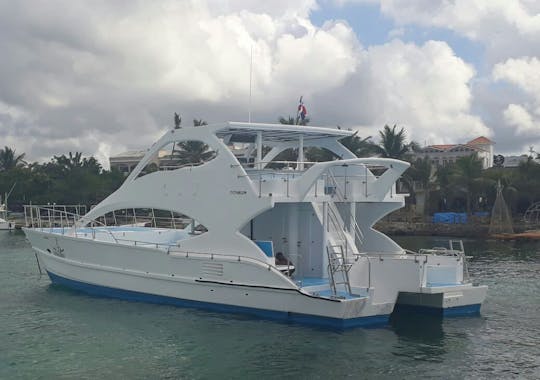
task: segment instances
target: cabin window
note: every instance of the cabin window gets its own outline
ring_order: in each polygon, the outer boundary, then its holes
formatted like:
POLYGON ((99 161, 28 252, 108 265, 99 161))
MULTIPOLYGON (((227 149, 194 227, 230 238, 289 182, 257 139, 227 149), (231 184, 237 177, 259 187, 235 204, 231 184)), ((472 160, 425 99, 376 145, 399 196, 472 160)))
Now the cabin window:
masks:
POLYGON ((217 151, 213 150, 209 145, 201 141, 195 140, 182 140, 167 144, 159 149, 144 168, 140 172, 137 177, 141 177, 156 171, 162 171, 175 170, 185 168, 190 168, 203 165, 217 157, 217 151))
POLYGON ((194 235, 198 235, 208 231, 206 227, 198 222, 193 218, 187 215, 173 211, 160 209, 146 208, 128 208, 124 209, 119 209, 112 211, 97 219, 97 225, 133 227, 148 227, 174 229, 184 230, 189 234, 194 235))

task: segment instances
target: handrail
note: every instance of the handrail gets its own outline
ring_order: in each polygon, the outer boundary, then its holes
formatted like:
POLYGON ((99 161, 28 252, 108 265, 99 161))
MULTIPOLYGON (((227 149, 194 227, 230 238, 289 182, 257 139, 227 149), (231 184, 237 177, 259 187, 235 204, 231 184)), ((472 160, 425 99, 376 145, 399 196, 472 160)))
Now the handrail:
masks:
POLYGON ((117 242, 129 242, 133 243, 134 246, 144 246, 146 245, 154 247, 159 249, 160 247, 164 247, 168 250, 172 247, 173 247, 177 246, 175 244, 167 243, 160 243, 137 240, 125 239, 117 238, 117 242))
POLYGON ((258 265, 263 266, 276 273, 280 274, 288 280, 290 284, 294 285, 297 289, 300 287, 282 273, 276 266, 255 258, 246 256, 227 254, 191 251, 178 249, 169 249, 166 253, 170 255, 181 254, 185 254, 185 257, 188 258, 193 255, 198 256, 208 256, 212 261, 216 258, 226 258, 231 261, 240 262, 244 261, 253 263, 258 265))
POLYGON ((414 255, 416 261, 416 256, 424 256, 427 263, 427 255, 444 256, 449 256, 456 257, 458 261, 462 260, 463 264, 463 283, 470 282, 470 275, 468 267, 467 257, 464 251, 463 244, 463 240, 449 240, 449 244, 450 248, 442 247, 434 247, 430 249, 421 249, 417 252, 406 249, 404 249, 405 254, 414 255), (459 244, 459 249, 454 249, 454 245, 455 243, 459 244))
MULTIPOLYGON (((355 237, 355 244, 356 242, 356 236, 358 233, 358 237, 361 243, 362 243, 364 239, 364 235, 359 226, 356 217, 353 215, 350 216, 350 220, 354 232, 353 236, 355 237)), ((338 199, 340 198, 345 200, 347 198, 341 192, 341 190, 338 185, 334 175, 330 169, 328 174, 330 179, 334 185, 339 196, 338 199)), ((366 180, 366 189, 367 187, 367 178, 366 180)))
POLYGON ((338 239, 339 237, 345 244, 345 256, 348 257, 349 245, 349 243, 346 235, 345 232, 341 226, 340 221, 340 220, 336 214, 337 212, 339 215, 339 211, 330 206, 331 203, 329 201, 328 206, 329 204, 328 210, 331 211, 327 214, 331 217, 328 218, 332 225, 333 225, 334 229, 338 235, 338 239))
MULTIPOLYGON (((65 235, 65 228, 74 228, 75 236, 77 233, 77 224, 82 221, 86 221, 85 225, 88 223, 97 224, 103 227, 107 226, 95 219, 90 220, 83 215, 82 216, 78 214, 69 212, 66 209, 67 205, 58 205, 59 207, 63 207, 65 210, 60 210, 56 209, 57 205, 55 205, 52 208, 35 205, 25 205, 25 220, 27 215, 26 211, 28 207, 31 211, 31 225, 34 226, 34 215, 33 211, 36 210, 37 221, 39 226, 38 228, 42 230, 48 228, 43 226, 43 221, 41 217, 43 211, 47 211, 47 220, 50 232, 55 228, 54 224, 56 223, 56 215, 59 215, 60 223, 60 227, 62 230, 62 235, 65 235), (71 216, 73 220, 73 224, 71 226, 69 216, 71 216), (66 226, 64 226, 64 216, 66 221, 66 226)), ((116 237, 108 229, 104 229, 108 232, 115 242, 117 242, 116 237)), ((95 239, 95 227, 92 225, 87 228, 90 228, 95 239)))

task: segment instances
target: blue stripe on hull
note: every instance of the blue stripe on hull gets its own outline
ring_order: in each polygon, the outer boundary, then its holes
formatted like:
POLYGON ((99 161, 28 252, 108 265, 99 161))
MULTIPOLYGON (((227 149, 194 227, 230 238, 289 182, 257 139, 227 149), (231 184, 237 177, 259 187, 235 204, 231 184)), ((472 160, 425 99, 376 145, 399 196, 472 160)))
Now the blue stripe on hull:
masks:
POLYGON ((477 304, 460 306, 447 308, 440 308, 414 305, 400 304, 396 304, 394 309, 394 313, 398 314, 407 313, 416 313, 433 315, 445 317, 462 316, 467 316, 476 315, 480 314, 480 310, 481 304, 477 304))
POLYGON ((214 303, 190 300, 158 295, 120 289, 85 283, 59 276, 51 272, 47 271, 50 278, 53 283, 71 288, 85 293, 90 295, 111 298, 115 298, 133 301, 204 309, 219 312, 246 314, 266 319, 282 321, 286 321, 319 326, 342 329, 356 327, 368 327, 387 324, 389 320, 390 315, 380 315, 346 319, 342 319, 297 313, 277 311, 214 303))

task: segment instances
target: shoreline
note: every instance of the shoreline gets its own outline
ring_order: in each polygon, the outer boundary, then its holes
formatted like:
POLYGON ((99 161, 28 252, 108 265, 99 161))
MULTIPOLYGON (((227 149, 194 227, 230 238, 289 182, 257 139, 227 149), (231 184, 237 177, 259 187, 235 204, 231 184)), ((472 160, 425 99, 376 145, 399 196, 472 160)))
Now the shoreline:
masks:
MULTIPOLYGON (((427 222, 409 221, 390 221, 382 220, 374 225, 374 229, 391 236, 437 236, 458 237, 481 238, 494 238, 489 236, 489 223, 473 222, 462 224, 451 224, 427 222)), ((513 227, 515 234, 540 228, 536 225, 514 222, 513 227)))
MULTIPOLYGON (((433 236, 456 237, 479 238, 488 238, 497 239, 489 235, 489 222, 473 220, 467 223, 461 224, 433 223, 434 222, 384 220, 384 219, 374 224, 374 229, 390 236, 433 236)), ((521 221, 519 222, 515 221, 513 227, 515 234, 519 234, 533 230, 539 230, 540 226, 536 225, 527 224, 521 221)), ((16 224, 16 229, 19 230, 26 224, 24 218, 14 218, 10 220, 16 224)))

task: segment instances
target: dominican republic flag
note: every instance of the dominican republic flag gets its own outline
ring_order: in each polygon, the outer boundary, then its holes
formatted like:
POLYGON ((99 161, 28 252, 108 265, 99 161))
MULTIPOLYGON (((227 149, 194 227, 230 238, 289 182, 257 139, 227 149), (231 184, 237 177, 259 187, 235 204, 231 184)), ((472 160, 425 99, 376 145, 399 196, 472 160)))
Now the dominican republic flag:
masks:
POLYGON ((303 102, 303 96, 301 96, 299 102, 297 113, 298 117, 302 120, 305 120, 305 118, 307 114, 307 110, 303 102))

